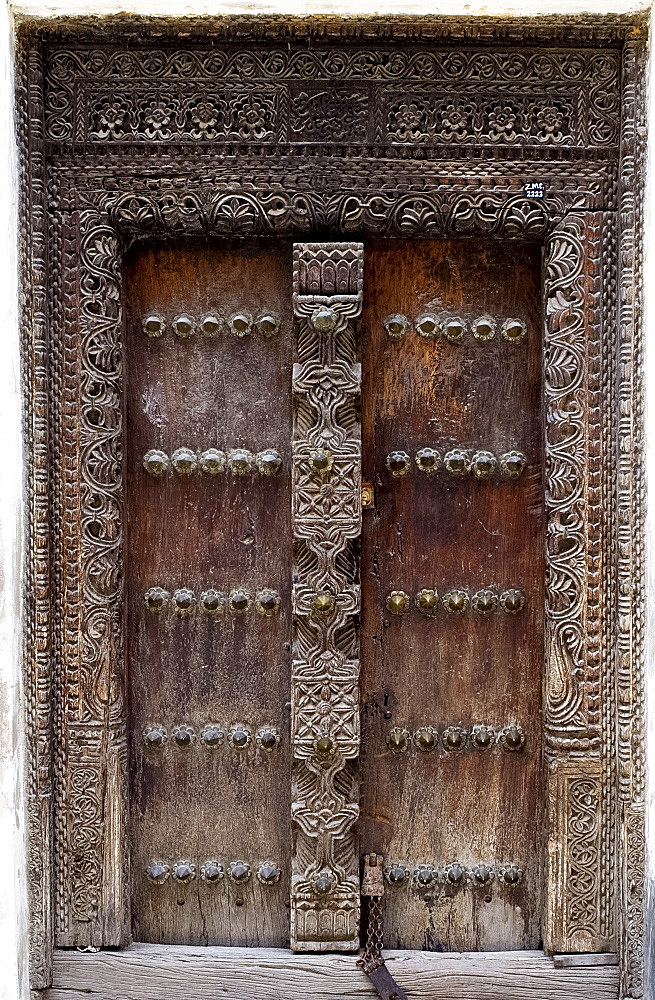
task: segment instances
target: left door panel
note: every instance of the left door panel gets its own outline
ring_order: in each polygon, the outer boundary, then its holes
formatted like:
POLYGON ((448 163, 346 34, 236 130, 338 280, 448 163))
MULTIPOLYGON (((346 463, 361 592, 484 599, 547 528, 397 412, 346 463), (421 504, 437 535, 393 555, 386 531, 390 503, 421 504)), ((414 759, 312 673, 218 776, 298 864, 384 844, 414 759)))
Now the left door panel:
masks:
POLYGON ((290 790, 289 716, 291 616, 290 442, 291 438, 291 247, 282 241, 151 245, 135 249, 125 263, 126 371, 126 550, 127 652, 130 740, 130 821, 133 934, 135 941, 284 947, 289 945, 290 790))

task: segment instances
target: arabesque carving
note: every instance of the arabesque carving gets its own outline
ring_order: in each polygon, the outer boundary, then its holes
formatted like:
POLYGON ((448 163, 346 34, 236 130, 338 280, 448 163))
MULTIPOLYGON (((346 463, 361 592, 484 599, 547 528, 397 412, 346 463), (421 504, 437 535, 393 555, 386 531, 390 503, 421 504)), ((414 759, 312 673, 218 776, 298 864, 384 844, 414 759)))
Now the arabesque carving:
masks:
MULTIPOLYGON (((545 368, 548 644, 545 717, 551 857, 545 936, 551 950, 621 950, 623 996, 642 997, 644 828, 642 469, 641 214, 644 108, 640 81, 644 47, 632 22, 548 23, 446 22, 430 18, 393 24, 353 22, 307 29, 281 21, 216 27, 224 46, 206 45, 206 24, 189 24, 190 44, 164 31, 157 49, 113 37, 105 24, 36 31, 18 59, 18 120, 22 145, 23 355, 30 478, 25 621, 30 760, 28 774, 33 984, 47 986, 54 925, 59 945, 121 945, 129 932, 125 843, 125 742, 122 665, 121 374, 121 254, 137 238, 258 234, 347 240, 372 235, 536 240, 545 246, 545 368)), ((331 498, 299 480, 297 523, 318 524, 322 502, 342 510, 341 550, 322 570, 306 538, 297 549, 297 671, 294 688, 295 817, 294 926, 295 947, 354 947, 357 934, 356 858, 352 830, 356 815, 357 695, 356 578, 347 538, 357 519, 360 489, 347 501, 357 460, 355 418, 346 408, 326 423, 336 437, 331 498), (336 874, 335 908, 318 908, 313 876, 328 868, 336 874), (339 584, 331 617, 318 618, 309 600, 328 581, 339 584), (314 742, 326 718, 338 748, 327 767, 318 764, 314 742), (315 823, 321 795, 332 818, 327 831, 315 823), (332 650, 320 667, 318 649, 332 650)), ((353 398, 356 361, 352 322, 342 321, 339 391, 353 398)), ((298 321, 300 366, 322 349, 308 309, 298 321)), ((307 439, 318 412, 308 404, 311 382, 298 383, 298 441, 307 439)))
POLYGON ((360 604, 357 564, 351 545, 361 532, 361 429, 358 414, 361 372, 353 323, 361 313, 363 292, 363 245, 359 243, 295 244, 293 304, 297 328, 296 359, 293 371, 294 413, 292 495, 292 527, 295 553, 293 599, 295 641, 292 668, 292 815, 294 826, 292 881, 291 944, 295 950, 353 950, 359 947, 359 864, 355 827, 359 812, 356 762, 359 752, 359 647, 356 620, 360 604))

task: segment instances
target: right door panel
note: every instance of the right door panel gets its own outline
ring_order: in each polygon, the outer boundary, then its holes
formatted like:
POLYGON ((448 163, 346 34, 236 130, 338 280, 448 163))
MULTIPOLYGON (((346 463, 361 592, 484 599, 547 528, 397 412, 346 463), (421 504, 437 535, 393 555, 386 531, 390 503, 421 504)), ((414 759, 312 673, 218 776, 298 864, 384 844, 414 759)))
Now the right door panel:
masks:
POLYGON ((374 484, 375 501, 364 513, 362 544, 362 728, 361 847, 384 855, 387 868, 385 936, 386 947, 438 950, 519 949, 540 947, 544 837, 544 781, 541 738, 544 647, 544 538, 541 411, 540 252, 533 246, 462 241, 382 240, 367 244, 362 330, 364 479, 374 484))

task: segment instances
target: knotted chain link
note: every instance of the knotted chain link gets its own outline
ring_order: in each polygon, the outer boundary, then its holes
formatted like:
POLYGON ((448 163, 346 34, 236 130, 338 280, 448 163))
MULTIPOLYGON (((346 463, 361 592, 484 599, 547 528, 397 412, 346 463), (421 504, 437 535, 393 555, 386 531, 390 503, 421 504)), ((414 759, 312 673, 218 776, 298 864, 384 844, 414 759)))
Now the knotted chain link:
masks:
POLYGON ((357 964, 368 974, 385 963, 382 956, 383 936, 382 896, 372 896, 363 898, 368 898, 367 917, 367 936, 365 948, 357 964))

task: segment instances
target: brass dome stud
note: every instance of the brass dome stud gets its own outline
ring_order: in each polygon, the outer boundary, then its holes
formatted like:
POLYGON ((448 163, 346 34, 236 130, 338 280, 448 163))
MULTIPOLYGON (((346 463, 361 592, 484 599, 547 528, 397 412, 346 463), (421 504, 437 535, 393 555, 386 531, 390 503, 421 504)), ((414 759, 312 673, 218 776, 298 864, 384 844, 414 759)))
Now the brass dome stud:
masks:
POLYGON ((521 750, 525 743, 525 735, 522 727, 516 724, 510 724, 502 729, 499 734, 499 743, 504 749, 510 752, 515 752, 521 750))
POLYGON ((208 723, 203 728, 200 735, 203 743, 208 749, 218 749, 223 746, 225 739, 225 732, 218 724, 208 723))
POLYGON ((239 615, 244 615, 249 611, 252 605, 252 598, 248 591, 242 588, 235 588, 230 593, 228 600, 229 608, 232 614, 239 615))
POLYGON ((279 318, 271 313, 264 313, 257 318, 255 322, 255 330, 262 336, 266 338, 270 338, 276 335, 280 328, 280 322, 279 318))
POLYGON ((484 450, 478 450, 473 454, 471 465, 471 470, 476 478, 481 479, 486 479, 491 477, 494 473, 497 466, 497 462, 495 456, 491 452, 484 450))
POLYGON ((273 861, 267 860, 260 863, 256 870, 256 876, 259 882, 265 885, 272 885, 279 881, 281 874, 279 866, 273 861))
POLYGON ((181 860, 174 863, 172 870, 172 876, 176 881, 187 884, 194 880, 196 876, 196 866, 192 861, 186 860, 181 860))
POLYGON ((448 884, 456 886, 461 886, 465 884, 467 880, 468 873, 465 867, 457 862, 449 864, 445 867, 444 872, 445 879, 448 884))
POLYGON ((506 613, 512 615, 516 615, 522 612, 526 603, 526 598, 524 592, 515 588, 511 588, 501 592, 499 600, 502 610, 506 613))
POLYGON ((411 602, 409 594, 401 590, 392 590, 387 596, 385 604, 387 610, 392 614, 397 616, 405 614, 410 608, 411 602))
POLYGON ((257 593, 255 599, 255 607, 258 613, 266 617, 271 617, 279 611, 281 601, 278 593, 273 590, 265 588, 257 593))
POLYGON ((154 477, 161 477, 169 470, 169 460, 168 456, 164 451, 157 449, 151 449, 144 455, 143 462, 143 467, 148 473, 154 477))
POLYGON ((154 313, 144 317, 142 323, 143 329, 146 335, 152 339, 158 339, 162 337, 166 330, 166 322, 164 316, 154 313))
POLYGON ((472 727, 471 735, 471 743, 474 749, 483 752, 490 749, 494 746, 496 738, 495 730, 491 727, 486 725, 479 724, 472 727))
POLYGON ((383 326, 390 339, 395 340, 399 340, 405 337, 410 324, 408 319, 404 314, 397 313, 389 316, 383 321, 383 326))
POLYGON ((200 456, 200 469, 206 474, 214 476, 224 472, 226 467, 226 456, 224 452, 218 449, 211 448, 202 452, 200 456))
POLYGON ((227 463, 229 472, 233 475, 238 476, 242 476, 251 473, 255 466, 255 462, 254 457, 248 449, 242 448, 233 448, 228 451, 227 463))
POLYGON ((493 591, 489 589, 482 589, 474 594, 471 601, 471 606, 476 613, 483 617, 487 617, 494 613, 498 608, 499 604, 499 599, 497 594, 493 591))
POLYGON ((513 887, 519 884, 523 875, 523 871, 514 864, 510 864, 501 868, 498 873, 499 878, 502 882, 510 887, 513 887))
POLYGON ((182 723, 175 726, 172 730, 171 735, 177 747, 182 750, 186 750, 191 748, 195 739, 195 733, 192 726, 186 723, 182 723))
POLYGON ((322 592, 315 595, 312 600, 312 608, 314 612, 323 615, 330 613, 333 609, 335 605, 334 597, 328 592, 322 592))
POLYGON ((176 473, 180 476, 185 476, 190 475, 196 472, 198 465, 198 459, 196 453, 188 447, 182 447, 175 450, 171 457, 171 463, 176 473))
POLYGON ((280 743, 280 733, 275 727, 267 725, 259 728, 256 733, 255 738, 257 746, 266 753, 272 752, 280 743))
POLYGON ((431 726, 423 726, 416 730, 414 734, 413 741, 417 749, 424 753, 434 751, 438 745, 438 732, 431 726))
POLYGON ((456 726, 452 726, 445 729, 442 735, 442 744, 445 750, 449 752, 462 752, 466 746, 467 740, 467 732, 462 727, 456 726))
POLYGON ((465 590, 459 589, 452 589, 443 595, 442 602, 444 607, 449 614, 461 614, 465 613, 469 605, 469 599, 468 594, 465 590))
POLYGON ((444 328, 444 336, 447 341, 454 344, 460 344, 463 340, 467 329, 465 321, 459 317, 454 317, 446 321, 444 328))
POLYGON ((324 758, 335 754, 337 749, 337 744, 333 737, 327 733, 322 733, 314 740, 314 750, 317 755, 324 758))
POLYGON ((311 452, 309 459, 311 468, 313 472, 322 475, 329 473, 333 469, 334 458, 331 452, 326 449, 318 449, 311 452))
POLYGON ((269 477, 277 475, 282 466, 282 458, 276 450, 272 449, 266 449, 256 454, 256 465, 259 473, 264 476, 269 477))
POLYGON ((160 749, 166 743, 167 737, 167 732, 164 726, 157 724, 150 724, 145 727, 143 733, 143 740, 144 744, 147 749, 160 749))
POLYGON ((448 451, 444 458, 444 466, 447 472, 457 478, 465 476, 471 471, 471 460, 469 454, 465 449, 459 448, 455 448, 448 451))
POLYGON ((432 616, 439 610, 439 597, 436 589, 422 588, 415 596, 414 602, 417 609, 423 614, 427 616, 432 616))
POLYGON ((192 337, 195 332, 195 322, 193 318, 186 313, 178 316, 173 320, 172 326, 174 334, 181 339, 188 339, 192 337))
POLYGON ((427 864, 421 864, 416 868, 412 874, 412 882, 417 889, 427 889, 433 887, 438 880, 438 872, 433 865, 427 864))
POLYGON ((185 587, 176 589, 173 595, 173 600, 176 611, 178 615, 186 616, 192 613, 195 607, 196 600, 193 590, 185 587))
POLYGON ((387 468, 394 478, 398 478, 407 474, 411 466, 410 456, 406 452, 399 450, 393 450, 387 456, 385 462, 387 468))
POLYGON ((145 603, 148 610, 154 613, 158 613, 164 610, 170 598, 169 592, 161 587, 150 587, 144 596, 145 603))
POLYGON ((389 885, 397 888, 407 883, 410 877, 410 869, 401 863, 394 862, 384 867, 384 876, 389 885))
POLYGON ((314 875, 311 881, 311 884, 314 892, 319 895, 327 895, 333 891, 337 884, 337 877, 334 872, 329 869, 323 869, 314 875))
POLYGON ((472 324, 472 332, 475 339, 482 342, 486 342, 491 340, 495 337, 497 326, 496 322, 491 316, 485 315, 475 320, 472 324))
POLYGON ((503 454, 500 458, 500 472, 503 477, 511 479, 516 479, 522 474, 526 467, 527 463, 526 457, 519 451, 513 450, 503 454))
POLYGON ((338 315, 334 310, 326 306, 318 306, 311 315, 310 322, 313 328, 320 333, 330 333, 334 331, 338 324, 338 315))
POLYGON ((415 454, 415 463, 419 470, 429 477, 433 475, 442 467, 442 459, 440 453, 436 449, 429 447, 423 447, 415 454))
POLYGON ((230 727, 228 738, 228 742, 231 748, 237 751, 242 752, 246 751, 251 744, 252 740, 251 730, 245 725, 240 723, 236 723, 230 727))
POLYGON ((504 339, 510 343, 517 344, 525 340, 527 333, 527 329, 526 325, 521 319, 509 318, 504 321, 501 329, 501 333, 504 339))
POLYGON ((200 874, 201 880, 211 884, 215 884, 223 880, 225 876, 223 865, 215 860, 211 859, 204 862, 201 867, 200 874))
POLYGON ((200 596, 200 606, 203 612, 211 616, 222 614, 224 610, 224 596, 217 590, 212 588, 202 592, 200 596))
POLYGON ((216 313, 209 313, 203 317, 200 323, 200 328, 205 338, 210 339, 216 339, 224 331, 225 323, 222 317, 216 313))
POLYGON ((401 753, 405 752, 409 749, 411 736, 408 730, 401 727, 393 727, 388 733, 386 737, 386 744, 393 753, 401 753))
POLYGON ((469 872, 469 876, 474 885, 479 886, 485 886, 490 884, 494 877, 493 869, 488 865, 481 863, 474 866, 469 872))
POLYGON ((149 880, 155 884, 159 884, 160 885, 166 882, 170 876, 170 866, 161 860, 152 860, 146 868, 146 874, 149 880))
POLYGON ((249 864, 242 860, 236 860, 229 863, 227 871, 230 881, 236 884, 243 884, 249 880, 251 876, 251 868, 249 864))
POLYGON ((414 324, 417 334, 425 339, 435 339, 440 336, 442 329, 442 324, 439 318, 435 315, 431 313, 424 313, 417 317, 414 324))
POLYGON ((238 312, 230 317, 228 324, 231 331, 237 338, 241 339, 251 334, 252 330, 252 316, 246 312, 238 312))

